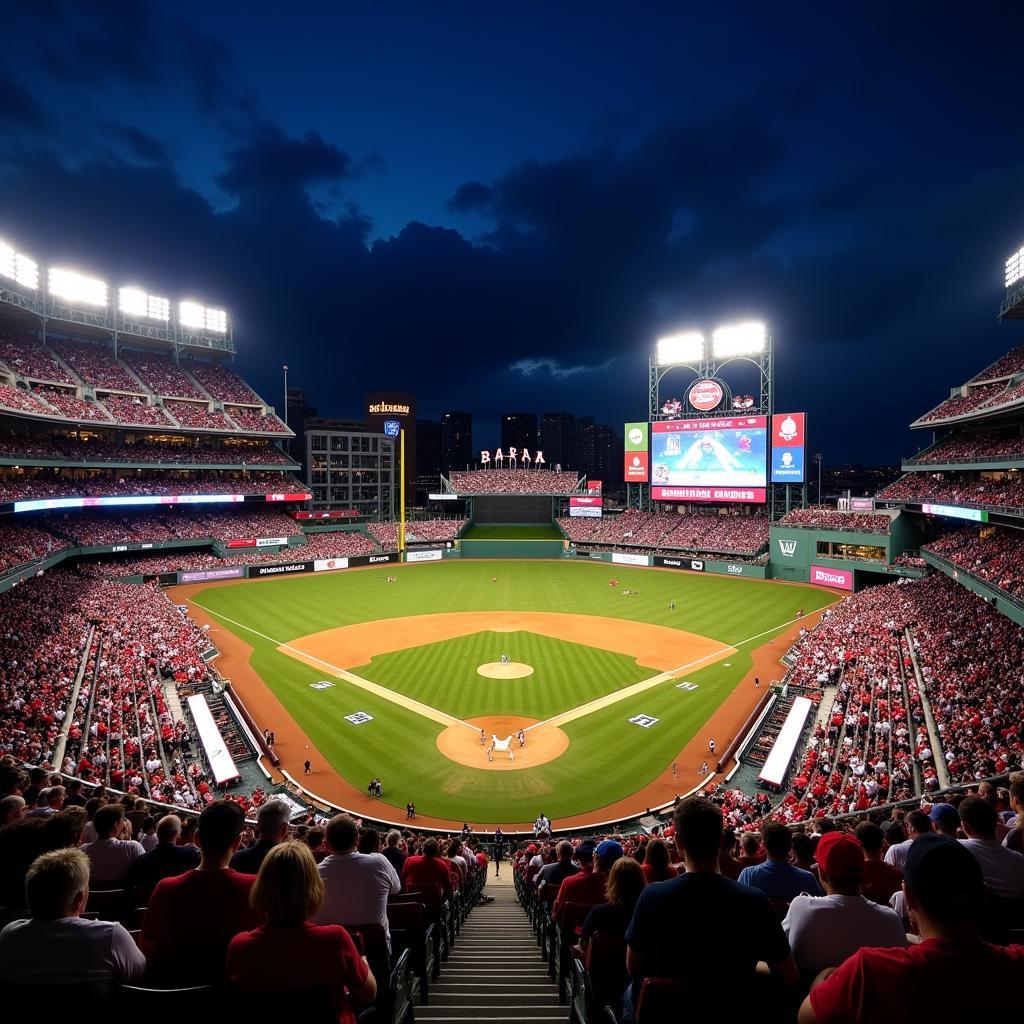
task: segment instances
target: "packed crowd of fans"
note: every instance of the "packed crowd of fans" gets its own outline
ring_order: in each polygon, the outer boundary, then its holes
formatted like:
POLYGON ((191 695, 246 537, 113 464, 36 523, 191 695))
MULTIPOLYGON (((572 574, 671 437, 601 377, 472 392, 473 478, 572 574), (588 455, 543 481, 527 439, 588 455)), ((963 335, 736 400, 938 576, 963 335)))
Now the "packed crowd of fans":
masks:
POLYGON ((970 379, 969 383, 980 381, 991 380, 1002 377, 1011 376, 1024 371, 1024 344, 1012 349, 983 370, 970 379))
POLYGON ((995 384, 983 385, 971 388, 966 395, 958 394, 953 395, 942 402, 930 411, 918 418, 915 422, 924 423, 940 421, 965 415, 978 409, 995 398, 1006 390, 1005 384, 995 384))
POLYGON ((236 471, 209 470, 180 474, 157 470, 132 470, 128 476, 118 476, 111 470, 76 475, 48 469, 39 469, 5 475, 0 467, 0 502, 50 498, 149 495, 160 496, 190 494, 240 494, 263 495, 284 490, 304 492, 306 487, 287 473, 266 470, 236 471))
POLYGON ((55 553, 69 546, 67 542, 57 537, 48 531, 35 526, 18 523, 5 522, 0 529, 0 576, 17 567, 55 553))
POLYGON ((93 421, 105 423, 112 423, 112 417, 101 404, 95 401, 78 397, 74 391, 47 387, 37 387, 32 393, 51 408, 44 410, 50 415, 58 414, 64 418, 76 421, 93 421))
POLYGON ((1024 439, 1018 431, 1010 436, 1000 437, 987 434, 955 434, 943 439, 935 445, 907 461, 922 464, 935 463, 972 462, 1015 458, 1024 458, 1024 439))
MULTIPOLYGON (((415 542, 443 542, 455 540, 468 521, 464 519, 410 520, 406 524, 406 543, 415 542)), ((397 550, 399 523, 390 523, 370 523, 367 528, 384 550, 397 550)))
POLYGON ((106 349, 98 345, 68 341, 51 341, 51 347, 75 372, 82 381, 96 388, 138 393, 144 393, 145 389, 131 375, 121 363, 106 349))
POLYGON ((212 411, 206 403, 177 400, 166 400, 165 407, 170 414, 182 427, 218 431, 233 431, 237 429, 222 411, 212 411))
POLYGON ((156 353, 121 350, 121 358, 146 385, 151 391, 158 395, 202 400, 207 402, 208 398, 186 372, 169 357, 156 353))
POLYGON ((140 396, 111 393, 103 396, 101 402, 113 419, 120 423, 131 425, 142 425, 164 427, 170 426, 171 422, 161 407, 149 404, 140 396))
POLYGON ((47 407, 31 392, 0 380, 0 406, 10 409, 37 414, 54 415, 53 409, 47 407))
POLYGON ((75 384, 74 379, 56 360, 53 354, 41 342, 27 334, 0 330, 0 360, 17 375, 37 380, 67 384, 75 384))
POLYGON ((968 505, 1024 507, 1024 482, 1017 473, 986 477, 952 472, 934 473, 908 473, 879 492, 877 498, 881 500, 934 503, 952 505, 968 505))
POLYGON ((210 395, 215 399, 225 403, 247 405, 263 405, 262 401, 248 385, 237 375, 222 365, 191 360, 182 360, 181 365, 202 387, 210 395))
POLYGON ((722 515, 716 510, 692 511, 684 515, 631 509, 616 515, 605 515, 599 518, 559 518, 558 523, 570 540, 578 544, 606 544, 645 548, 651 550, 738 553, 752 557, 768 544, 768 518, 764 515, 722 515))
POLYGON ((80 462, 91 465, 104 462, 183 464, 291 465, 293 461, 272 442, 234 440, 215 447, 182 439, 173 443, 138 441, 131 443, 101 440, 95 437, 83 438, 50 435, 31 437, 9 435, 0 437, 0 456, 80 462))
POLYGON ((578 473, 568 471, 559 472, 549 469, 536 469, 532 468, 512 469, 496 468, 465 471, 451 471, 449 478, 456 493, 469 494, 487 493, 526 494, 565 494, 573 492, 579 482, 578 473))
POLYGON ((923 549, 941 556, 957 566, 997 587, 1018 600, 1024 599, 1024 536, 1018 530, 997 528, 980 530, 976 527, 968 527, 940 538, 925 545, 923 549))
POLYGON ((847 512, 824 506, 810 506, 805 508, 791 509, 780 521, 779 525, 789 527, 799 527, 881 534, 889 534, 891 525, 891 517, 883 512, 847 512))
POLYGON ((285 433, 289 430, 284 423, 275 415, 269 412, 265 413, 249 408, 236 406, 227 408, 226 411, 232 421, 243 431, 285 433))

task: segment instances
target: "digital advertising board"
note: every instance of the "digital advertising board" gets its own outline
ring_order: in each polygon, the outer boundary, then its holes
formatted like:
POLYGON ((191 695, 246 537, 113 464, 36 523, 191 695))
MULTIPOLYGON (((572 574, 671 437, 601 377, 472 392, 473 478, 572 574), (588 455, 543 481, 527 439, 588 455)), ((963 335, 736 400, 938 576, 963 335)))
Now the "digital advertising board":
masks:
POLYGON ((652 423, 650 461, 652 499, 659 500, 760 503, 766 500, 768 438, 767 419, 764 415, 666 421, 652 423))
POLYGON ((802 483, 806 478, 806 413, 791 413, 789 414, 775 414, 772 419, 771 483, 802 483))
POLYGON ((643 422, 625 422, 624 429, 624 479, 626 483, 647 483, 649 470, 649 423, 643 422))

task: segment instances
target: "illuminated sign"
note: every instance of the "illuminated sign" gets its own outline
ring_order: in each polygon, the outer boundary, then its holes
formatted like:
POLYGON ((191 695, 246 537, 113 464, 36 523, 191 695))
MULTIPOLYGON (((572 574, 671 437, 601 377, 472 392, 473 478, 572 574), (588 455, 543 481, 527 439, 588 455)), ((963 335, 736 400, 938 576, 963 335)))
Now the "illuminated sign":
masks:
POLYGON ((398 437, 400 432, 400 422, 396 420, 387 420, 384 424, 384 434, 389 437, 398 437))
POLYGON ((546 461, 541 450, 537 450, 531 458, 528 448, 509 447, 506 454, 502 448, 496 449, 492 458, 490 452, 485 450, 480 453, 480 465, 487 465, 493 461, 500 464, 504 461, 528 464, 532 462, 534 466, 545 465, 546 461))
POLYGON ((985 510, 970 509, 938 504, 922 504, 922 509, 924 513, 979 522, 989 522, 989 513, 985 510))
POLYGON ((649 452, 631 452, 627 451, 624 455, 624 482, 646 482, 648 478, 649 452))
POLYGON ((696 381, 687 392, 687 400, 690 406, 699 412, 706 412, 714 409, 722 403, 725 394, 722 385, 714 379, 707 378, 696 381))
POLYGON ((288 492, 284 493, 266 494, 264 499, 269 502, 282 502, 303 501, 310 500, 313 496, 308 492, 288 492))
POLYGON ((772 417, 772 462, 771 483, 802 483, 805 479, 806 413, 793 413, 791 414, 777 414, 772 417))
POLYGON ((375 402, 368 405, 368 412, 373 415, 385 415, 389 414, 400 415, 409 415, 412 408, 407 404, 382 402, 375 402))
POLYGON ((833 588, 852 591, 854 584, 854 576, 853 571, 813 565, 810 568, 810 583, 833 588))
POLYGON ((115 496, 72 498, 39 499, 14 502, 14 512, 35 511, 80 508, 165 505, 227 503, 237 503, 245 501, 245 495, 237 494, 211 494, 191 495, 136 496, 115 496))

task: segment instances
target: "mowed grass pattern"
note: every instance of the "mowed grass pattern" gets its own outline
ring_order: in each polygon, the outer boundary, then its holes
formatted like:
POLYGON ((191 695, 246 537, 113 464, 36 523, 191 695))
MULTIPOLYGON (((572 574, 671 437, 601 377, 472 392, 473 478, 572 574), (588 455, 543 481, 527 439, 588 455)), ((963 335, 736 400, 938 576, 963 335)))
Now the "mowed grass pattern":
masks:
POLYGON ((358 675, 463 719, 484 715, 519 714, 541 720, 658 673, 659 669, 643 666, 628 656, 527 632, 501 633, 488 631, 375 657, 371 663, 351 670, 358 675), (513 661, 533 666, 534 674, 518 679, 498 680, 481 677, 476 668, 482 664, 498 661, 503 652, 513 661))
MULTIPOLYGON (((674 758, 750 668, 749 652, 794 619, 798 609, 813 610, 836 600, 832 593, 814 588, 695 574, 654 571, 587 562, 452 562, 431 565, 388 565, 375 569, 279 579, 209 588, 196 596, 196 604, 235 621, 222 624, 253 646, 252 664, 336 770, 361 790, 372 776, 382 778, 387 802, 400 806, 413 799, 420 812, 460 821, 495 823, 533 820, 541 809, 553 818, 582 813, 624 798, 649 783, 674 758), (471 769, 450 762, 435 748, 439 726, 340 679, 331 690, 312 690, 310 684, 329 675, 277 651, 277 644, 348 623, 387 619, 400 631, 402 616, 445 611, 488 611, 561 611, 651 622, 708 636, 731 646, 764 633, 733 656, 687 676, 699 689, 687 693, 670 681, 567 725, 571 747, 560 759, 538 768, 505 773, 471 769), (640 729, 627 720, 641 711, 660 719, 651 729, 640 729), (374 722, 354 727, 343 717, 361 709, 374 716, 374 722), (624 587, 638 592, 636 597, 622 597, 624 587), (397 584, 384 583, 388 574, 398 576, 397 584)), ((562 707, 575 706, 600 694, 597 681, 579 701, 564 691, 555 700, 562 707)), ((561 688, 586 676, 574 669, 551 685, 561 688)), ((499 693, 508 680, 479 681, 499 693)), ((489 651, 470 666, 498 658, 489 651)), ((680 779, 680 789, 690 788, 691 780, 680 779)), ((635 674, 622 679, 621 686, 635 680, 635 674)))

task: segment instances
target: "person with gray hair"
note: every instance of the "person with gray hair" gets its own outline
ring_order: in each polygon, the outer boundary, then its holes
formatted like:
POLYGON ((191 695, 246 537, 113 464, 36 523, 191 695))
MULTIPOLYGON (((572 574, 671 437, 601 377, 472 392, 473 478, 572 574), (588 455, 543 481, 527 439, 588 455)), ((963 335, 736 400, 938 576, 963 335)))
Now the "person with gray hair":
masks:
POLYGON ((61 785, 56 785, 40 791, 36 806, 28 812, 28 817, 47 817, 61 810, 65 797, 65 788, 61 785))
POLYGON ((25 889, 31 918, 14 921, 0 931, 0 986, 17 984, 55 989, 58 996, 61 986, 88 985, 96 995, 104 995, 117 983, 133 982, 141 978, 146 966, 145 958, 123 926, 116 922, 86 920, 81 917, 89 894, 89 860, 81 850, 65 848, 43 854, 34 860, 28 871, 25 889))
POLYGON ((9 795, 0 800, 0 828, 25 816, 27 810, 27 806, 23 797, 19 795, 9 795))
POLYGON ((291 807, 281 799, 272 799, 263 804, 257 812, 257 841, 250 847, 238 850, 231 859, 230 866, 233 870, 247 874, 257 874, 264 858, 271 848, 286 839, 291 815, 291 807))
POLYGON ((402 835, 397 829, 391 829, 387 834, 385 847, 381 852, 395 870, 396 874, 400 877, 407 855, 401 847, 402 835))

